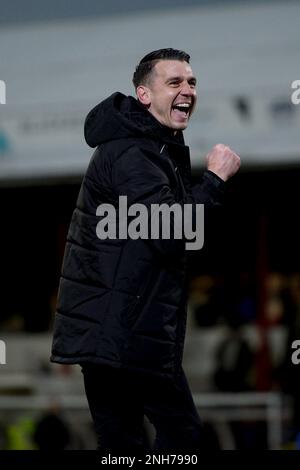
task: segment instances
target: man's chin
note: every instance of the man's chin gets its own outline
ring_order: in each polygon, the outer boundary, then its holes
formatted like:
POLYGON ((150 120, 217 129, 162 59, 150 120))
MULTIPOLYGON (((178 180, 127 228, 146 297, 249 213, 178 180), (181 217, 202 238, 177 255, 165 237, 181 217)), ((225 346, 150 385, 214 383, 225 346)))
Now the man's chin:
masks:
POLYGON ((188 117, 187 119, 176 120, 172 120, 172 128, 175 130, 184 130, 188 127, 189 121, 188 117))
POLYGON ((184 123, 177 123, 177 124, 172 126, 172 127, 174 130, 174 131, 178 130, 176 131, 181 130, 185 130, 188 126, 188 122, 184 123))

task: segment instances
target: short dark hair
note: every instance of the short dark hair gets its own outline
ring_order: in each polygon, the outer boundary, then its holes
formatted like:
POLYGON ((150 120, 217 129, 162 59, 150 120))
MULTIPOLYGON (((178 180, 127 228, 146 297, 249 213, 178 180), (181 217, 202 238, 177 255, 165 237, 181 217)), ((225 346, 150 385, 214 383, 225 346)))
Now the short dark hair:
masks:
POLYGON ((158 61, 163 60, 175 60, 184 61, 188 63, 190 59, 190 55, 185 52, 184 51, 170 48, 166 48, 153 51, 144 56, 136 67, 132 80, 136 90, 139 85, 147 83, 152 72, 154 67, 158 61))

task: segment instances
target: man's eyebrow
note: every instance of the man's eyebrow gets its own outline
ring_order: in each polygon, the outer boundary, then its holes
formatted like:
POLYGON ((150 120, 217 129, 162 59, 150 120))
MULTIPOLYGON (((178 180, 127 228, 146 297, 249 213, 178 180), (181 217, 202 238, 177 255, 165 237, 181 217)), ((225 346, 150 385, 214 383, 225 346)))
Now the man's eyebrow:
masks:
MULTIPOLYGON (((168 83, 172 81, 183 81, 184 79, 184 77, 180 76, 173 76, 175 77, 171 77, 166 80, 167 84, 168 83)), ((193 82, 196 84, 197 80, 196 77, 193 76, 188 79, 188 82, 192 81, 193 82)))

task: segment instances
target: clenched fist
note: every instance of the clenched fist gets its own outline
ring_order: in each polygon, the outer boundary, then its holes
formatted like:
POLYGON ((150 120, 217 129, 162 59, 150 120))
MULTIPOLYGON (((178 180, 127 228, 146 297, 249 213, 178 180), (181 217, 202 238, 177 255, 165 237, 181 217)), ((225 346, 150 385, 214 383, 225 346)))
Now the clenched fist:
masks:
POLYGON ((212 149, 206 156, 207 169, 211 171, 217 175, 222 179, 226 181, 238 171, 240 166, 240 157, 235 153, 227 146, 223 144, 216 144, 212 149))

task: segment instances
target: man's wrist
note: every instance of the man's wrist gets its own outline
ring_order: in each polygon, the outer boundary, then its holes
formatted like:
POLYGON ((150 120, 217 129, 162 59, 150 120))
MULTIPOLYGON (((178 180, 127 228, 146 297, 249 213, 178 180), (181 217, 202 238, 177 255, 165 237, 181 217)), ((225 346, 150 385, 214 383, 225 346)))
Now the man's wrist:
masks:
POLYGON ((208 169, 206 169, 204 173, 208 177, 210 181, 212 181, 215 186, 219 189, 221 190, 225 190, 225 180, 223 179, 218 175, 212 171, 208 169))

